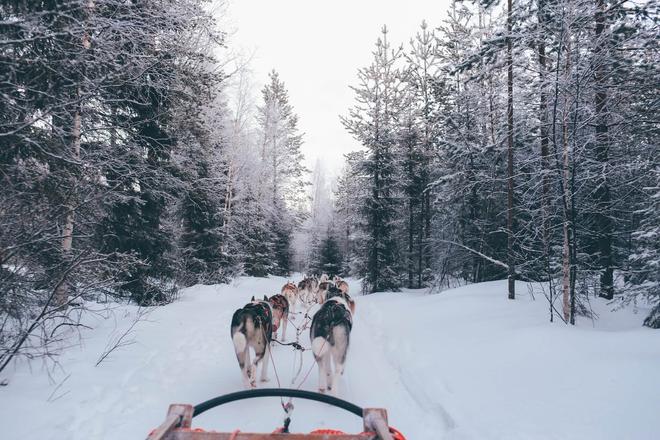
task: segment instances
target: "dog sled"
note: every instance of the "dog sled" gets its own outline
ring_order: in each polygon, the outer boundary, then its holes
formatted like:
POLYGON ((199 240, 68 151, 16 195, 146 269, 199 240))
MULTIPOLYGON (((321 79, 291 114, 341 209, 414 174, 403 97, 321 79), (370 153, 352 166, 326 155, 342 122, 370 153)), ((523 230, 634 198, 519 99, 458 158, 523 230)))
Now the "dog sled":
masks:
POLYGON ((264 388, 237 392, 217 397, 195 406, 184 404, 171 404, 165 421, 148 435, 147 440, 405 440, 404 436, 394 428, 389 427, 386 410, 375 408, 361 408, 349 402, 329 395, 295 389, 277 388, 264 388), (350 434, 328 429, 316 430, 306 434, 298 433, 289 433, 290 418, 293 407, 290 399, 288 404, 282 404, 286 417, 284 426, 271 433, 245 433, 238 430, 227 432, 206 431, 202 429, 192 427, 192 419, 208 410, 230 402, 259 397, 281 397, 298 398, 325 403, 345 410, 363 419, 364 429, 362 433, 350 434))

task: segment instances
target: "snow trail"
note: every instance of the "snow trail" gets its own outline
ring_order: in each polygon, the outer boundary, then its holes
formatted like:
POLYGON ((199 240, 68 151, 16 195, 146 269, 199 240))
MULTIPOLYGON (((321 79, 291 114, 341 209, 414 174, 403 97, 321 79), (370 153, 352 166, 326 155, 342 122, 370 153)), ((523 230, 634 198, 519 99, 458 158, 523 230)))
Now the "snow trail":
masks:
MULTIPOLYGON (((411 439, 502 439, 529 438, 552 439, 651 439, 660 429, 660 378, 657 373, 660 362, 660 332, 639 327, 644 313, 610 312, 605 302, 593 304, 601 318, 594 325, 588 320, 575 328, 547 323, 545 302, 523 295, 514 302, 504 299, 505 281, 468 286, 429 296, 418 290, 355 297, 357 306, 345 374, 340 381, 339 397, 364 407, 385 407, 391 423, 411 439)), ((130 305, 116 308, 115 319, 87 318, 94 330, 85 332, 81 346, 65 350, 58 369, 48 372, 36 365, 16 364, 11 372, 9 386, 0 388, 0 421, 4 438, 95 439, 142 438, 163 420, 169 403, 196 403, 243 388, 229 330, 232 313, 249 301, 250 297, 277 294, 287 279, 272 277, 267 279, 241 278, 231 285, 197 286, 183 290, 180 301, 154 309, 134 328, 133 343, 113 352, 98 367, 94 366, 111 335, 118 335, 129 326, 139 309, 130 305)), ((233 403, 208 412, 194 420, 194 426, 210 429, 270 432, 281 424, 284 414, 276 397, 233 403)), ((291 429, 297 433, 325 427, 359 433, 362 422, 355 416, 320 403, 295 400, 291 429)), ((273 345, 272 358, 282 386, 289 387, 298 369, 297 352, 290 346, 273 345)), ((311 352, 304 352, 301 371, 294 386, 316 391, 319 376, 311 352)), ((277 383, 272 363, 269 367, 270 382, 257 384, 261 387, 276 387, 277 383)), ((310 348, 308 328, 301 335, 300 344, 310 348)), ((295 341, 295 327, 289 326, 288 341, 295 341)), ((293 322, 298 327, 304 322, 300 313, 293 322)), ((351 280, 351 292, 359 292, 359 285, 351 280)))

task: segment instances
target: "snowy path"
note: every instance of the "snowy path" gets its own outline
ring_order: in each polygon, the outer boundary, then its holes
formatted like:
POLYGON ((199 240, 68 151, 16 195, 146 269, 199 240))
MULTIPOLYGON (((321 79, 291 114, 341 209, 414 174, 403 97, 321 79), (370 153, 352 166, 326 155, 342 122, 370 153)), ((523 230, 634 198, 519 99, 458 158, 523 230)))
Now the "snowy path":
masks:
MULTIPOLYGON (((436 295, 425 295, 419 292, 387 293, 356 298, 357 308, 346 372, 340 385, 340 396, 361 406, 387 407, 391 424, 406 433, 409 439, 628 439, 652 439, 660 429, 660 332, 639 327, 642 316, 625 311, 612 315, 605 304, 593 304, 601 316, 594 329, 589 321, 574 329, 546 322, 544 300, 533 301, 522 284, 517 302, 505 301, 502 281, 464 287, 436 295)), ((241 379, 228 331, 231 314, 253 295, 274 294, 286 280, 242 278, 232 285, 200 286, 185 290, 178 302, 151 311, 146 321, 138 324, 132 337, 135 342, 113 353, 99 367, 94 366, 106 343, 130 325, 137 308, 119 307, 111 320, 93 319, 94 331, 85 332, 82 346, 67 349, 60 359, 61 367, 48 373, 38 365, 19 364, 9 373, 10 385, 0 389, 2 439, 100 439, 141 438, 162 421, 169 402, 198 403, 215 396, 241 389, 241 379)), ((276 398, 235 403, 210 411, 195 420, 195 426, 215 429, 269 432, 281 423, 282 411, 276 398)), ((361 430, 361 421, 347 412, 311 402, 297 401, 291 429, 304 432, 319 427, 333 427, 352 432, 361 430)), ((282 386, 289 386, 294 372, 294 349, 275 345, 272 352, 282 386)), ((306 351, 300 379, 311 371, 302 389, 316 390, 318 376, 311 354, 306 351)), ((268 384, 259 386, 278 386, 272 367, 268 384)), ((300 341, 309 347, 307 330, 300 341)), ((295 330, 289 327, 289 341, 295 330)))

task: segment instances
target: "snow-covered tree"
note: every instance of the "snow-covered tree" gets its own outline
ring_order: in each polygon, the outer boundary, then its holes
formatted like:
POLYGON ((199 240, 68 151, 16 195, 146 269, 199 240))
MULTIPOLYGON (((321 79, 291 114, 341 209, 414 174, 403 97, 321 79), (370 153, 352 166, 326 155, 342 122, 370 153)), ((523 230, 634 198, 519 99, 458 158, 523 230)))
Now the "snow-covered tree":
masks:
POLYGON ((388 41, 387 28, 383 27, 381 36, 376 43, 372 64, 358 71, 359 85, 353 88, 356 95, 356 104, 350 112, 349 116, 342 119, 345 126, 351 133, 367 150, 367 154, 361 165, 361 172, 367 175, 368 193, 363 207, 366 227, 364 232, 367 238, 360 252, 365 254, 365 265, 363 288, 368 292, 398 289, 400 285, 399 268, 400 264, 398 244, 396 239, 397 205, 397 144, 398 140, 397 123, 402 107, 402 94, 401 75, 397 65, 401 55, 401 49, 392 50, 388 41))
POLYGON ((269 81, 262 90, 262 104, 258 110, 258 120, 260 137, 261 179, 264 183, 260 199, 264 205, 274 237, 270 247, 274 262, 274 273, 284 275, 288 274, 292 268, 292 253, 291 246, 293 231, 301 220, 301 208, 304 204, 307 171, 303 163, 303 156, 301 151, 302 135, 298 129, 298 118, 289 102, 288 92, 276 71, 269 73, 269 81))

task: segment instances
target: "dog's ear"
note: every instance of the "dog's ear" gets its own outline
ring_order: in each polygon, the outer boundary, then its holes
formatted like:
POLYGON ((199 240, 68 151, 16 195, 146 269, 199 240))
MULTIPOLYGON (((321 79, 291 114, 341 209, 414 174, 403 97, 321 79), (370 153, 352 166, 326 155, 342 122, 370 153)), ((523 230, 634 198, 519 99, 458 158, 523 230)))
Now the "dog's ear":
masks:
POLYGON ((267 295, 264 295, 264 301, 268 301, 268 299, 267 295))
POLYGON ((255 300, 255 296, 252 296, 251 301, 254 302, 255 300))

